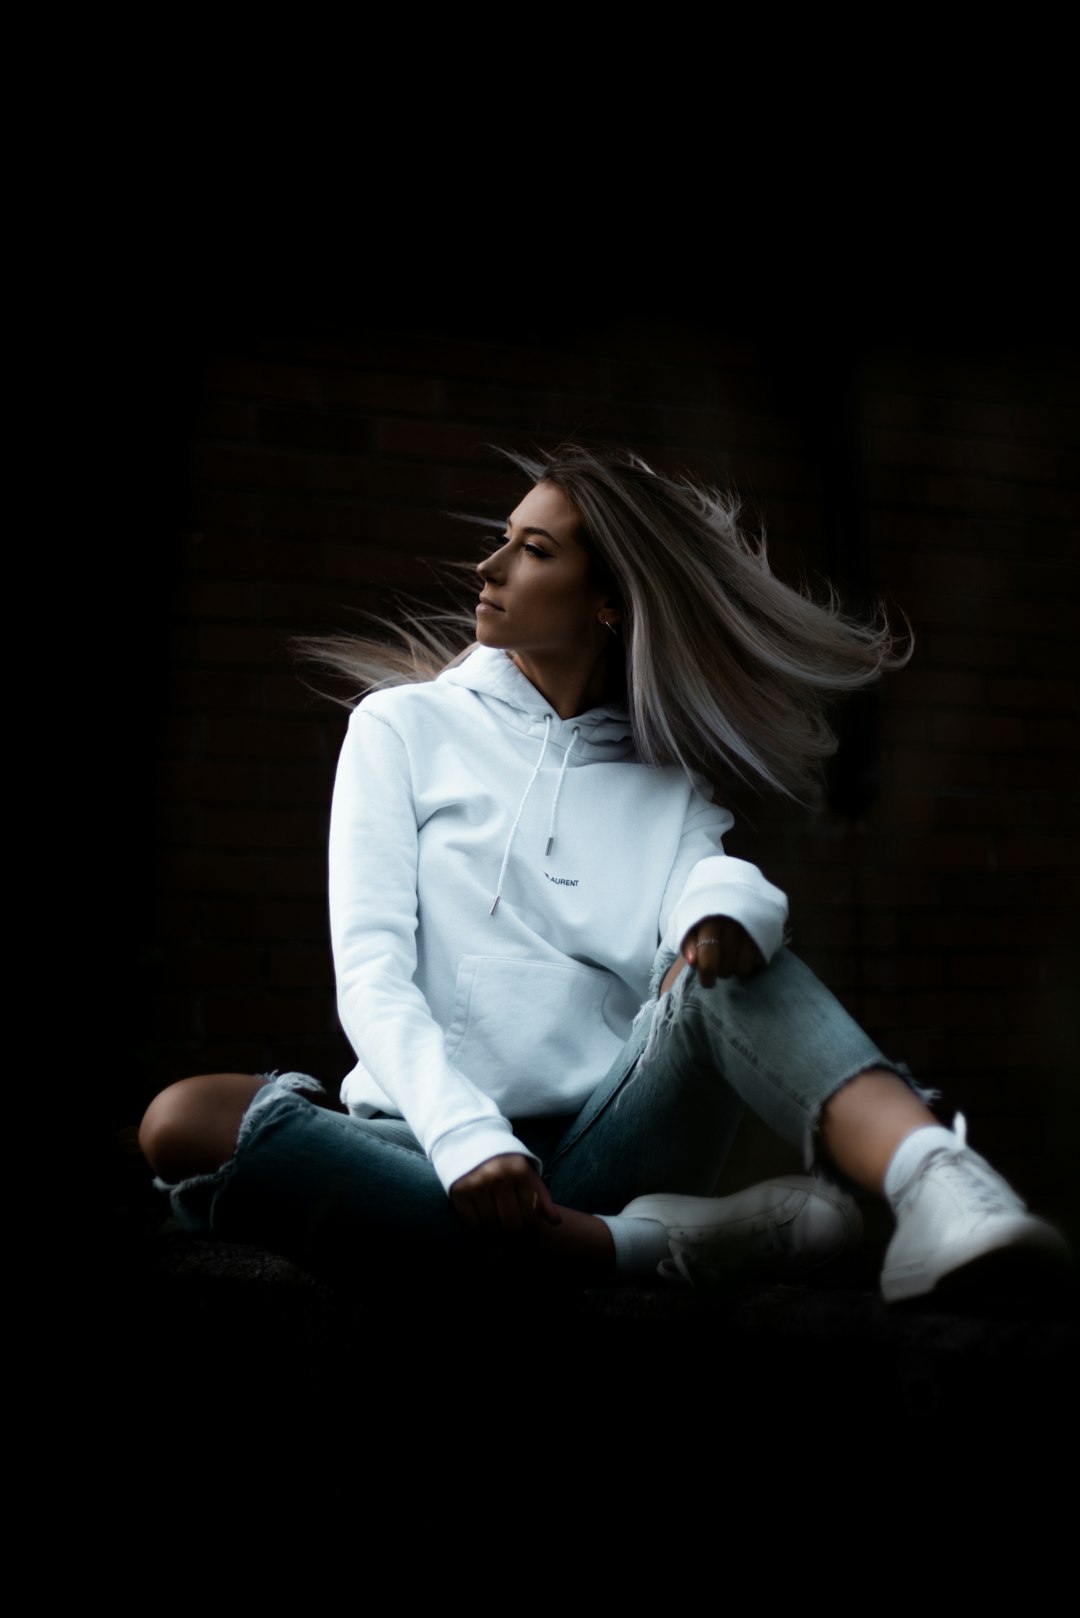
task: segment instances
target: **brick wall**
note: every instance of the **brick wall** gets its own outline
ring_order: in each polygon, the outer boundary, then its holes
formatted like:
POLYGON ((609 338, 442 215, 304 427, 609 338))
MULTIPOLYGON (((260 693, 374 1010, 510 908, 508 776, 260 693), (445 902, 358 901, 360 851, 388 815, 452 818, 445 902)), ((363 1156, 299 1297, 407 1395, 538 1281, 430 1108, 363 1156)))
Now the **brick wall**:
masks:
POLYGON ((1048 348, 958 353, 933 345, 737 338, 703 325, 627 324, 535 340, 520 324, 505 333, 370 331, 317 340, 287 334, 209 341, 171 359, 167 433, 174 455, 146 488, 163 496, 148 519, 158 632, 145 652, 135 800, 145 806, 144 828, 128 849, 125 964, 139 1007, 118 1083, 119 1122, 128 1122, 162 1084, 189 1071, 301 1067, 335 1083, 351 1061, 335 1017, 323 887, 330 784, 346 715, 307 690, 289 656, 289 636, 351 627, 355 609, 384 607, 392 590, 438 600, 440 566, 476 557, 476 533, 446 514, 461 508, 505 512, 522 491, 487 445, 527 446, 577 434, 628 441, 658 462, 733 484, 766 522, 775 569, 787 578, 831 576, 854 607, 880 593, 913 623, 917 647, 910 667, 851 710, 827 798, 815 811, 746 803, 729 849, 758 862, 791 895, 795 946, 882 1044, 968 1115, 971 1135, 1043 1209, 1076 1221, 1070 1142, 1077 1121, 1075 924, 1077 538, 1070 369, 1048 348))

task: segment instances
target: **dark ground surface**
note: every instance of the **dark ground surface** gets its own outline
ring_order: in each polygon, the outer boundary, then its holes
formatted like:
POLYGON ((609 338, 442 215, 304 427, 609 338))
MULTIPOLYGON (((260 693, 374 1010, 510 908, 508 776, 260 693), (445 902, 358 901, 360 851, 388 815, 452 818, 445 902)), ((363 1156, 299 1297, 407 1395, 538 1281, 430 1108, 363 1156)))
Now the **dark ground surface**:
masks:
POLYGON ((113 1369, 107 1398, 138 1407, 167 1389, 199 1421, 212 1403, 288 1389, 376 1422, 404 1406, 424 1433, 430 1420, 463 1438, 497 1418, 524 1431, 586 1408, 607 1427, 608 1441, 725 1444, 807 1444, 825 1435, 859 1446, 871 1435, 946 1432, 958 1438, 985 1437, 1035 1467, 1049 1451, 1073 1463, 1079 1436, 1080 1311, 1075 1272, 1033 1289, 995 1287, 962 1305, 930 1298, 902 1308, 885 1306, 875 1279, 887 1230, 870 1219, 858 1258, 808 1284, 743 1283, 718 1291, 670 1285, 520 1291, 496 1285, 470 1291, 401 1274, 388 1283, 362 1277, 353 1285, 329 1285, 285 1258, 254 1247, 210 1242, 181 1234, 167 1219, 138 1159, 127 1157, 116 1173, 112 1213, 114 1239, 91 1266, 91 1295, 85 1328, 113 1369))

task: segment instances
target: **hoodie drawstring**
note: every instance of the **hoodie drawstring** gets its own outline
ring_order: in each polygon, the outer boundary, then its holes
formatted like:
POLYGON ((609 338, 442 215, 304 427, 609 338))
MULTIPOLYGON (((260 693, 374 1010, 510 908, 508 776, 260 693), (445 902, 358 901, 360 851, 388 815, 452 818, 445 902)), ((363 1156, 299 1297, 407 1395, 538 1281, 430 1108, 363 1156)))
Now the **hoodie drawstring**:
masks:
POLYGON ((560 772, 553 802, 545 851, 545 855, 550 854, 554 843, 556 816, 559 799, 562 789, 570 754, 580 733, 580 726, 574 726, 571 741, 565 752, 563 763, 560 772))
POLYGON ((540 754, 518 807, 517 813, 509 834, 499 875, 496 892, 488 914, 493 916, 501 896, 501 890, 510 855, 512 844, 528 798, 543 762, 550 736, 551 714, 545 714, 545 732, 540 754))
MULTIPOLYGON (((521 800, 507 840, 498 880, 496 893, 488 914, 493 915, 500 900, 502 887, 510 856, 512 846, 527 800, 543 764, 551 732, 551 715, 546 713, 544 737, 539 756, 521 800)), ((554 844, 557 810, 570 755, 576 743, 581 727, 575 726, 562 763, 554 796, 548 830, 545 854, 549 854, 554 844)))

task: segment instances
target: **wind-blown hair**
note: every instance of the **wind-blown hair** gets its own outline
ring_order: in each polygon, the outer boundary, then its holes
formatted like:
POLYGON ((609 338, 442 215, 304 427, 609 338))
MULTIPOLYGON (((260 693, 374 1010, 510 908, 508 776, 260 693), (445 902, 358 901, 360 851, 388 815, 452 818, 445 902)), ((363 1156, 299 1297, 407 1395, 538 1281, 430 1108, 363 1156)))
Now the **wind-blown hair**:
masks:
MULTIPOLYGON (((754 541, 739 527, 737 502, 688 478, 659 475, 633 452, 566 445, 546 459, 502 451, 533 482, 558 486, 582 520, 580 538, 592 556, 594 579, 620 606, 627 703, 638 757, 650 764, 672 763, 717 785, 732 778, 801 798, 838 744, 828 716, 834 700, 868 685, 888 670, 901 667, 911 655, 911 636, 899 644, 881 608, 870 623, 846 617, 833 589, 822 603, 774 577, 763 538, 754 541)), ((473 629, 473 616, 444 614, 431 621, 413 617, 402 627, 390 623, 398 647, 345 637, 305 644, 324 664, 370 687, 430 678, 465 654, 444 635, 448 628, 473 629)))

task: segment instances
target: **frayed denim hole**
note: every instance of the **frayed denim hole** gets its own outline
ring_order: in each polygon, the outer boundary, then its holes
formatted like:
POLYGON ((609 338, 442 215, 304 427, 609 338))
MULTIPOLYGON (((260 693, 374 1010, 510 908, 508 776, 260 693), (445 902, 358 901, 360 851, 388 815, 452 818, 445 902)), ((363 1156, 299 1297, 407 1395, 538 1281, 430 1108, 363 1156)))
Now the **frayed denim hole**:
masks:
POLYGON ((266 1089, 272 1089, 274 1093, 291 1092, 301 1093, 308 1092, 314 1095, 326 1097, 329 1093, 321 1082, 310 1075, 296 1071, 282 1072, 275 1070, 256 1076, 266 1080, 266 1089))
POLYGON ((671 967, 679 958, 679 952, 662 946, 655 957, 650 979, 647 1004, 654 1004, 659 997, 661 985, 671 967))
POLYGON ((209 1174, 191 1176, 177 1183, 169 1183, 156 1176, 153 1182, 155 1188, 167 1196, 172 1216, 185 1232, 192 1234, 205 1234, 210 1231, 212 1209, 216 1196, 227 1184, 235 1171, 236 1159, 235 1153, 225 1164, 209 1174))
POLYGON ((274 1072, 258 1076, 266 1081, 250 1102, 241 1120, 234 1154, 217 1169, 206 1174, 190 1176, 173 1184, 155 1176, 153 1187, 167 1196, 172 1214, 182 1228, 191 1233, 206 1233, 211 1227, 211 1213, 217 1194, 225 1188, 235 1171, 238 1153, 261 1121, 261 1116, 268 1106, 285 1096, 305 1093, 326 1095, 325 1087, 313 1077, 297 1072, 282 1073, 274 1072))
POLYGON ((258 1077, 264 1077, 266 1081, 249 1104, 242 1118, 237 1138, 237 1152, 250 1134, 260 1113, 275 1100, 284 1095, 292 1094, 327 1095, 325 1088, 317 1079, 299 1072, 281 1073, 275 1071, 258 1077))
POLYGON ((632 1025, 632 1033, 639 1034, 647 1017, 651 1019, 645 1043, 635 1062, 632 1070, 615 1099, 616 1109, 632 1083, 655 1057, 657 1047, 664 1033, 676 1019, 685 999, 686 987, 693 974, 685 970, 680 973, 671 987, 656 1000, 646 1001, 639 1010, 632 1025))

